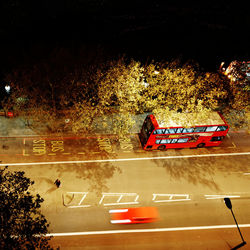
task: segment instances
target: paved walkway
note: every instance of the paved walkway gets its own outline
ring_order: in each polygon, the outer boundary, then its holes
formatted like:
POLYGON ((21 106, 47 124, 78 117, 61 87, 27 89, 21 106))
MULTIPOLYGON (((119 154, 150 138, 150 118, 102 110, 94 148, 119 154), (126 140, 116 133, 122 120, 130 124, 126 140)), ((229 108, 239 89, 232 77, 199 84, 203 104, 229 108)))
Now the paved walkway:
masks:
MULTIPOLYGON (((45 135, 50 136, 51 134, 48 135, 46 131, 46 125, 41 123, 40 127, 36 127, 36 129, 34 129, 30 126, 28 126, 27 122, 21 117, 7 118, 3 116, 0 116, 0 137, 24 137, 28 136, 45 135)), ((94 133, 97 134, 114 134, 114 130, 112 132, 113 124, 115 117, 111 116, 106 118, 109 125, 105 129, 102 125, 101 118, 97 118, 94 122, 95 122, 95 126, 94 124, 95 129, 94 133)), ((138 115, 134 118, 136 122, 135 123, 130 132, 131 133, 137 133, 139 132, 144 120, 147 115, 148 114, 144 114, 142 115, 138 115)), ((73 134, 69 131, 64 133, 64 135, 71 135, 73 134)))
POLYGON ((0 136, 3 137, 29 136, 36 135, 37 133, 26 125, 24 119, 20 118, 21 117, 7 118, 3 116, 0 116, 0 136))
MULTIPOLYGON (((30 126, 28 126, 27 122, 21 117, 7 118, 3 116, 0 116, 0 137, 22 137, 33 136, 44 135, 48 136, 52 135, 55 136, 55 134, 48 134, 46 131, 46 124, 41 123, 40 126, 35 129, 30 126)), ((106 118, 109 125, 105 129, 102 125, 102 122, 99 120, 102 118, 96 118, 94 128, 95 126, 95 130, 94 133, 97 134, 114 134, 116 133, 112 130, 113 126, 113 122, 115 121, 115 117, 114 116, 110 116, 106 118)), ((140 129, 147 114, 142 114, 144 115, 139 115, 132 117, 135 121, 134 125, 130 131, 131 134, 138 133, 139 133, 140 129)), ((244 132, 249 133, 250 131, 246 130, 248 129, 246 128, 235 131, 236 130, 230 129, 231 132, 244 132)), ((73 134, 69 131, 64 133, 64 135, 71 135, 73 134)))

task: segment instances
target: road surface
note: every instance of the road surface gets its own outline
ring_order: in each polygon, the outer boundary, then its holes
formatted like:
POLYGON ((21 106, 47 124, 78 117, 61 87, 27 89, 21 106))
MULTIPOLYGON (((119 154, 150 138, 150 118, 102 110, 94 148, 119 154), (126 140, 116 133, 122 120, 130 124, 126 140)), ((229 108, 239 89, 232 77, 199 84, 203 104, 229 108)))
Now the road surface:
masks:
MULTIPOLYGON (((124 230, 167 228, 181 228, 226 225, 233 225, 234 221, 230 212, 224 204, 223 197, 231 197, 234 212, 239 224, 246 226, 250 224, 250 164, 250 150, 249 135, 244 133, 230 133, 220 147, 214 148, 168 150, 163 152, 146 152, 141 150, 137 135, 131 135, 124 139, 113 136, 101 136, 85 138, 67 137, 58 138, 46 137, 23 137, 1 138, 2 146, 0 152, 2 160, 1 166, 9 165, 9 170, 24 170, 29 177, 35 181, 32 191, 40 194, 45 200, 41 210, 51 223, 50 230, 52 234, 124 230), (132 225, 110 225, 108 209, 136 206, 149 206, 158 206, 161 220, 152 224, 132 225), (61 181, 62 185, 57 189, 54 182, 58 177, 61 181)), ((166 247, 176 249, 199 249, 206 249, 208 242, 203 239, 207 232, 207 239, 213 238, 213 234, 219 231, 221 235, 211 242, 217 247, 223 246, 227 249, 240 243, 240 239, 237 229, 229 229, 191 230, 185 230, 174 232, 126 233, 126 236, 98 235, 70 237, 70 249, 83 242, 89 242, 88 248, 94 242, 93 249, 110 249, 114 246, 118 249, 149 249, 154 246, 164 250, 165 238, 171 238, 166 247), (159 239, 157 244, 153 238, 159 239)), ((69 242, 63 236, 58 236, 53 243, 61 245, 63 250, 69 242)), ((247 231, 249 227, 245 227, 243 232, 247 231)))

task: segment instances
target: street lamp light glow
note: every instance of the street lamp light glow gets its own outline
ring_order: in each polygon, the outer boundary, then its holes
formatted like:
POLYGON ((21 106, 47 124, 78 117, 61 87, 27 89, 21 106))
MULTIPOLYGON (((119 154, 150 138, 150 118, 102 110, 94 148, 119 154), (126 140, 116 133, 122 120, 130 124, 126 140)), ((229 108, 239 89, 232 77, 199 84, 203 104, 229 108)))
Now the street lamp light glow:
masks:
POLYGON ((6 92, 9 93, 10 93, 10 87, 11 86, 7 85, 5 87, 6 92))

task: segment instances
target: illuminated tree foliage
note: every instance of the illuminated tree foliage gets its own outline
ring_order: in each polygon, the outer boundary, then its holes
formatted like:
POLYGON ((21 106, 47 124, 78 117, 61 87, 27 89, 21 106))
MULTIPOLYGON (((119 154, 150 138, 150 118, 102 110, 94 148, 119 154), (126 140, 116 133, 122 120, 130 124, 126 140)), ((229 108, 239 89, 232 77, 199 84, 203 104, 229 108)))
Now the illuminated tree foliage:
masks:
MULTIPOLYGON (((114 105, 119 109, 121 121, 118 124, 120 129, 122 123, 123 133, 133 125, 133 120, 131 120, 131 114, 135 114, 147 112, 152 112, 174 117, 172 119, 180 119, 181 116, 177 116, 177 113, 183 112, 194 113, 202 113, 205 120, 209 111, 218 110, 224 113, 228 116, 235 110, 241 114, 241 122, 238 121, 239 116, 231 116, 236 119, 231 124, 241 126, 249 121, 247 116, 249 109, 249 93, 243 89, 231 84, 223 77, 218 73, 200 72, 198 65, 189 63, 181 64, 178 60, 168 63, 153 63, 144 66, 137 62, 133 61, 126 62, 123 58, 110 64, 110 68, 105 72, 99 73, 98 83, 100 103, 105 107, 114 105)), ((185 120, 181 122, 185 125, 185 120)))
POLYGON ((240 85, 234 84, 218 72, 202 72, 196 63, 183 63, 178 60, 167 62, 143 64, 139 62, 122 57, 115 60, 100 61, 93 63, 88 62, 74 63, 72 58, 63 52, 57 52, 51 61, 23 69, 16 70, 7 77, 8 82, 12 83, 13 89, 12 101, 9 105, 14 105, 18 113, 31 121, 34 126, 42 121, 53 132, 69 130, 74 133, 92 133, 95 129, 97 119, 100 126, 109 127, 111 133, 126 134, 134 124, 133 115, 151 112, 174 116, 178 112, 202 112, 205 118, 208 111, 219 110, 227 116, 232 126, 241 127, 249 123, 249 89, 240 85), (20 100, 20 96, 25 97, 20 100))
POLYGON ((6 170, 8 168, 0 169, 0 246, 1 249, 51 249, 48 244, 50 238, 45 236, 48 232, 48 225, 47 221, 40 211, 41 204, 43 200, 38 193, 35 197, 28 191, 30 186, 34 184, 30 179, 24 176, 24 172, 19 171, 11 172, 6 170))

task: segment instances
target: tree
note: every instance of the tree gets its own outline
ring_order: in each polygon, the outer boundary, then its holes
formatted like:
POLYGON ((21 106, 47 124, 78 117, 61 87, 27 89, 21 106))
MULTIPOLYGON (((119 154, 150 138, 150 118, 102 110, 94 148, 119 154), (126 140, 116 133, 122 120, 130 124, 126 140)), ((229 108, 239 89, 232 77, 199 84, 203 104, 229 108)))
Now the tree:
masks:
MULTIPOLYGON (((172 116, 175 120, 185 116, 176 116, 177 113, 185 112, 186 113, 202 113, 205 119, 211 110, 218 110, 225 99, 227 98, 228 94, 218 74, 214 73, 206 73, 200 72, 197 65, 188 63, 182 64, 178 61, 159 63, 151 63, 147 65, 143 65, 133 60, 127 62, 123 57, 118 60, 111 62, 109 68, 104 72, 98 72, 96 81, 97 80, 99 103, 103 107, 107 107, 116 106, 120 115, 116 117, 116 122, 112 124, 117 127, 116 131, 120 134, 128 132, 134 122, 131 115, 148 112, 158 113, 159 115, 172 116)), ((185 126, 185 120, 181 123, 185 126)))
POLYGON ((142 92, 145 87, 144 77, 143 73, 144 69, 140 62, 137 62, 133 60, 126 60, 123 56, 117 60, 109 61, 105 70, 98 70, 96 74, 95 85, 98 86, 98 109, 104 110, 104 114, 113 114, 112 121, 107 125, 112 126, 112 131, 121 135, 126 134, 134 123, 131 115, 140 113, 143 111, 142 106, 142 102, 143 98, 142 92))
MULTIPOLYGON (((135 114, 149 112, 157 113, 160 115, 171 116, 176 120, 186 116, 180 116, 176 113, 202 113, 205 120, 210 111, 220 111, 227 117, 232 128, 249 127, 250 121, 249 114, 249 90, 239 85, 234 84, 225 77, 216 72, 204 72, 200 70, 199 65, 193 62, 182 62, 178 60, 170 62, 152 63, 145 65, 139 63, 132 60, 127 63, 125 59, 120 60, 111 63, 109 69, 101 74, 98 80, 99 94, 101 102, 107 106, 113 105, 118 106, 121 114, 120 121, 116 124, 120 126, 120 132, 124 127, 127 132, 133 124, 131 120, 131 114, 135 114)), ((181 121, 184 126, 186 121, 181 121)))
POLYGON ((23 171, 16 171, 12 172, 8 171, 6 166, 5 168, 0 170, 0 222, 1 226, 0 231, 0 249, 51 249, 48 243, 50 238, 45 236, 48 232, 48 227, 49 225, 44 215, 41 214, 40 207, 43 200, 38 193, 34 196, 27 190, 35 183, 25 176, 23 171))
POLYGON ((203 72, 197 63, 177 60, 170 62, 152 62, 148 64, 143 64, 138 61, 128 59, 124 56, 116 59, 93 61, 87 61, 75 60, 67 51, 59 50, 46 62, 42 62, 28 67, 15 70, 7 76, 6 81, 12 83, 13 91, 10 106, 14 104, 20 115, 32 122, 34 128, 45 123, 49 132, 63 132, 67 129, 76 134, 94 133, 97 120, 99 127, 110 127, 110 133, 116 133, 122 135, 128 133, 135 122, 134 115, 152 112, 171 116, 176 119, 176 113, 203 113, 205 118, 209 111, 221 111, 229 121, 231 127, 238 127, 249 126, 249 89, 232 83, 223 75, 218 72, 203 72), (23 102, 20 100, 28 100, 23 102))

